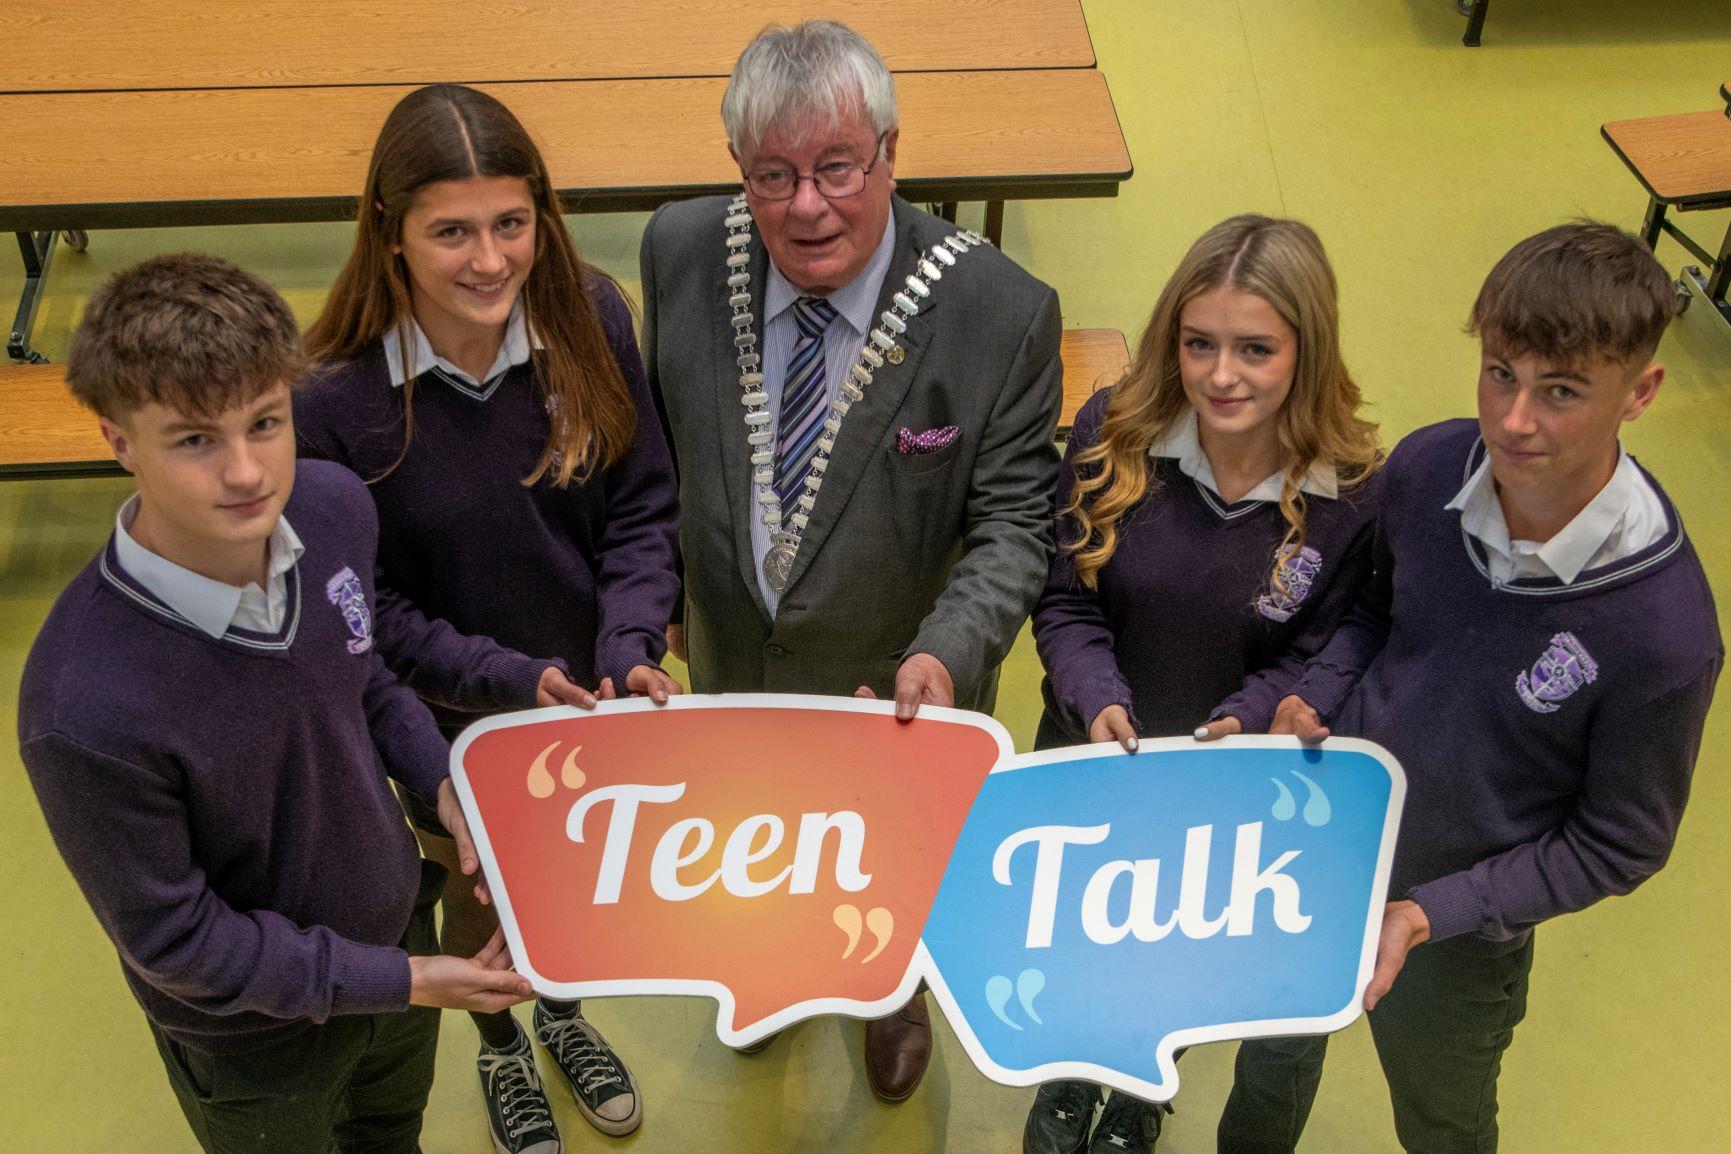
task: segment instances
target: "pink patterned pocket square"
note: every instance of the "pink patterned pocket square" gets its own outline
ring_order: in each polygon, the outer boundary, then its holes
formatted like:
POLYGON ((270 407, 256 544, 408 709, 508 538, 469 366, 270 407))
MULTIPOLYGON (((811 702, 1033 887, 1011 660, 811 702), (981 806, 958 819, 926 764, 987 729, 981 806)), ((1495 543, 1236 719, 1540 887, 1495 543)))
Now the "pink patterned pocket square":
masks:
POLYGON ((900 455, 919 455, 935 453, 953 444, 959 436, 959 428, 954 425, 947 425, 922 432, 915 433, 905 426, 898 431, 897 450, 900 455))

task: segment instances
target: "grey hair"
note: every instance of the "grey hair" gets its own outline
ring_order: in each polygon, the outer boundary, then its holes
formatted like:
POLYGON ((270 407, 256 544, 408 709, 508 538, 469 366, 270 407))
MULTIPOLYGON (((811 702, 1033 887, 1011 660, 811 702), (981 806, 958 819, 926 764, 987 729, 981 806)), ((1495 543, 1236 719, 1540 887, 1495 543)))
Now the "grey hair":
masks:
POLYGON ((785 128, 812 112, 826 118, 832 129, 845 116, 863 112, 878 135, 897 127, 898 118, 893 78, 882 58, 866 39, 838 21, 810 20, 789 28, 773 24, 763 29, 739 56, 722 99, 721 113, 730 143, 743 158, 772 131, 785 128))

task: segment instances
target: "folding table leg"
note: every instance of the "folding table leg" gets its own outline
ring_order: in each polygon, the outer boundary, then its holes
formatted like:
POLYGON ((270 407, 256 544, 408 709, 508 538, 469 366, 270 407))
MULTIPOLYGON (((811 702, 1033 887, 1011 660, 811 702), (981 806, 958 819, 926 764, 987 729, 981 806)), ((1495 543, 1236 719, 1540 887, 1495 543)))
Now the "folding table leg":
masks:
POLYGON ((1727 291, 1731 286, 1731 225, 1728 225, 1726 234, 1715 259, 1704 275, 1700 266, 1686 266, 1683 271, 1684 276, 1694 287, 1697 295, 1703 298, 1727 324, 1731 324, 1731 302, 1727 302, 1727 291))
POLYGON ((984 233, 987 239, 995 246, 1002 248, 1002 236, 1004 217, 1004 202, 1000 200, 987 201, 985 216, 984 233))
POLYGON ((1656 249, 1657 242, 1663 230, 1667 206, 1656 198, 1651 198, 1639 234, 1641 240, 1651 249, 1656 249))
POLYGON ((1462 41, 1465 46, 1480 46, 1482 29, 1485 22, 1490 0, 1473 0, 1467 28, 1462 41))
POLYGON ((7 353, 12 359, 29 363, 43 363, 47 359, 28 346, 41 293, 55 252, 58 232, 49 230, 41 232, 20 231, 16 233, 25 272, 25 281, 7 345, 7 353))

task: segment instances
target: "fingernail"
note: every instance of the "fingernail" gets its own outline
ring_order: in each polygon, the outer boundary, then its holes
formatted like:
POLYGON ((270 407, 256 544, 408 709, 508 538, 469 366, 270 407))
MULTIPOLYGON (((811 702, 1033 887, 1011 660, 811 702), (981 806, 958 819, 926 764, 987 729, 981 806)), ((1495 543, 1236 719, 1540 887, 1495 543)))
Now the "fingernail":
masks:
POLYGON ((1132 737, 1126 743, 1128 750, 1133 753, 1137 752, 1139 748, 1139 742, 1137 738, 1132 737))
POLYGON ((1195 731, 1193 735, 1196 739, 1205 740, 1209 735, 1209 729, 1206 725, 1198 727, 1195 731))

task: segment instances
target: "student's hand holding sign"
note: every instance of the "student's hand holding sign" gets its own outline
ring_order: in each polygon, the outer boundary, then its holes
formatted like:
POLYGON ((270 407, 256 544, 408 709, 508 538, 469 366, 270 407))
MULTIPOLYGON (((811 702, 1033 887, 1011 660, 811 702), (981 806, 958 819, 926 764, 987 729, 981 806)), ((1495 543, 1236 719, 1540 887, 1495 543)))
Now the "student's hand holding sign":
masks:
POLYGON ((1199 741, 1210 741, 1229 736, 1234 736, 1242 733, 1242 723, 1235 716, 1225 716, 1206 723, 1194 730, 1194 737, 1199 741))
POLYGON ((1138 738, 1130 721, 1127 710, 1122 705, 1112 704, 1101 710, 1092 721, 1089 731, 1089 740, 1094 743, 1119 742, 1127 752, 1134 753, 1138 750, 1138 738))
POLYGON ((559 667, 550 664, 543 672, 537 685, 536 702, 537 707, 551 707, 561 705, 569 705, 585 709, 593 709, 597 701, 596 695, 571 681, 559 667))
POLYGON ((1330 730, 1322 724, 1317 711, 1302 698, 1296 695, 1289 695, 1280 701, 1269 730, 1270 734, 1287 734, 1295 736, 1307 744, 1317 744, 1323 742, 1330 734, 1330 730))
MULTIPOLYGON (((625 696, 646 696, 659 705, 665 705, 670 697, 684 693, 684 689, 678 681, 658 667, 646 665, 636 665, 628 672, 625 685, 625 696)), ((611 677, 602 678, 598 696, 602 700, 617 700, 620 696, 611 677)))
MULTIPOLYGON (((479 867, 479 860, 468 825, 451 780, 447 779, 440 784, 437 802, 437 812, 440 822, 450 835, 455 845, 458 860, 462 873, 466 876, 475 874, 479 867)), ((483 877, 475 886, 476 899, 483 905, 491 905, 491 894, 483 877)))
POLYGON ((1403 900, 1388 903, 1385 908, 1374 973, 1365 993, 1364 1004, 1366 1011, 1372 1010, 1393 985, 1411 949, 1429 939, 1430 923, 1422 908, 1415 901, 1403 900))
POLYGON ((527 978, 512 971, 510 954, 505 945, 503 930, 498 930, 482 950, 469 959, 444 955, 411 957, 410 1004, 489 1013, 504 1010, 533 996, 533 991, 527 978))

